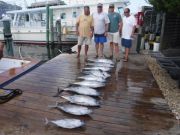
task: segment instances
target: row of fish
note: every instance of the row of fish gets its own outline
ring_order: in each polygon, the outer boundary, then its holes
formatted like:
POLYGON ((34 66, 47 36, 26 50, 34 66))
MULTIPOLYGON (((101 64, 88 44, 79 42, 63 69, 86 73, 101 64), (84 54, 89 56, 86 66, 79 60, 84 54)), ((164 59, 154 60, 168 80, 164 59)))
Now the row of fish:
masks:
MULTIPOLYGON (((114 67, 114 62, 110 60, 106 59, 92 59, 87 61, 89 62, 87 63, 85 68, 82 69, 81 75, 77 78, 79 81, 73 83, 68 87, 61 90, 58 89, 58 94, 55 96, 59 96, 63 91, 75 93, 77 94, 72 95, 66 95, 60 96, 63 98, 68 101, 70 102, 68 103, 58 103, 58 102, 54 105, 50 105, 47 107, 52 108, 56 108, 67 113, 79 116, 92 114, 93 110, 87 107, 100 106, 100 100, 96 99, 100 97, 100 92, 96 89, 94 88, 100 88, 105 86, 106 84, 107 78, 111 76, 108 72, 114 67)), ((77 119, 63 119, 54 121, 50 121, 49 122, 47 118, 45 119, 46 123, 46 124, 51 123, 63 128, 68 128, 70 129, 80 127, 84 125, 85 123, 84 121, 77 119)))

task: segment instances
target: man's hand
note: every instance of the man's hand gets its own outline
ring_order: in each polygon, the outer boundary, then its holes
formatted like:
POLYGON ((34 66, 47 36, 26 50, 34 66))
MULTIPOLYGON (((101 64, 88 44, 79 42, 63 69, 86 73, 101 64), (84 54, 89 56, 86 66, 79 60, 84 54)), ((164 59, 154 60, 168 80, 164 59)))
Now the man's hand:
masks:
POLYGON ((93 32, 90 32, 90 36, 92 39, 93 35, 93 32))
POLYGON ((79 36, 79 31, 76 31, 76 35, 79 36))
POLYGON ((104 36, 108 37, 106 36, 108 35, 107 32, 106 33, 105 31, 104 36))
POLYGON ((135 38, 133 37, 135 36, 133 32, 131 35, 131 38, 135 38))

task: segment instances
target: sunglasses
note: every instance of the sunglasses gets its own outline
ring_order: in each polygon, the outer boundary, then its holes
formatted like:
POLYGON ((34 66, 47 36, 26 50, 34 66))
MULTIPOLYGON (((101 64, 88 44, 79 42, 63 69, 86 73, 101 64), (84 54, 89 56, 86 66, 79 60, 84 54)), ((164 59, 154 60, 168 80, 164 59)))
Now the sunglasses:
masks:
POLYGON ((125 13, 129 13, 128 10, 127 12, 123 12, 125 13))

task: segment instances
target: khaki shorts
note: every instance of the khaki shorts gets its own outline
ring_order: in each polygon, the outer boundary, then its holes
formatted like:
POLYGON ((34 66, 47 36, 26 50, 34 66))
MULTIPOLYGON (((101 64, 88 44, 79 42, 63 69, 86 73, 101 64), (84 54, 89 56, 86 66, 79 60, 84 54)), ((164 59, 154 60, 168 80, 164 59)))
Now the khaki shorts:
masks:
POLYGON ((119 32, 113 33, 109 32, 108 34, 108 38, 109 42, 111 42, 119 44, 120 42, 120 37, 119 32))
POLYGON ((91 45, 91 38, 85 37, 83 37, 79 36, 78 39, 78 45, 91 45))

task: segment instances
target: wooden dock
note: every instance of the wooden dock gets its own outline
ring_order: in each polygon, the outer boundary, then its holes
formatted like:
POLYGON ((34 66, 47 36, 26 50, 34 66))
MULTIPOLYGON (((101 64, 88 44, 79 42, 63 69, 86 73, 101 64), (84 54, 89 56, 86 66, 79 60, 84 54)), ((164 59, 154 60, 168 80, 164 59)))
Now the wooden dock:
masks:
MULTIPOLYGON (((123 63, 123 66, 121 70, 121 62, 117 64, 117 68, 112 71, 112 77, 108 80, 107 87, 100 89, 102 96, 100 108, 93 108, 93 112, 90 116, 76 117, 54 109, 48 109, 48 105, 55 104, 56 101, 65 101, 59 97, 52 97, 56 94, 58 86, 61 89, 66 87, 71 83, 75 81, 85 64, 85 61, 82 55, 80 59, 76 58, 76 54, 62 54, 44 64, 17 80, 6 86, 6 88, 18 88, 23 90, 23 94, 4 104, 0 104, 0 135, 173 135, 180 134, 179 130, 178 123, 175 119, 154 79, 143 58, 141 55, 131 55, 128 63, 123 63), (79 118, 85 121, 86 125, 82 128, 70 130, 60 128, 50 125, 46 127, 44 119, 46 117, 50 120, 55 120, 63 118, 79 118)), ((94 57, 93 51, 88 58, 94 57)))

